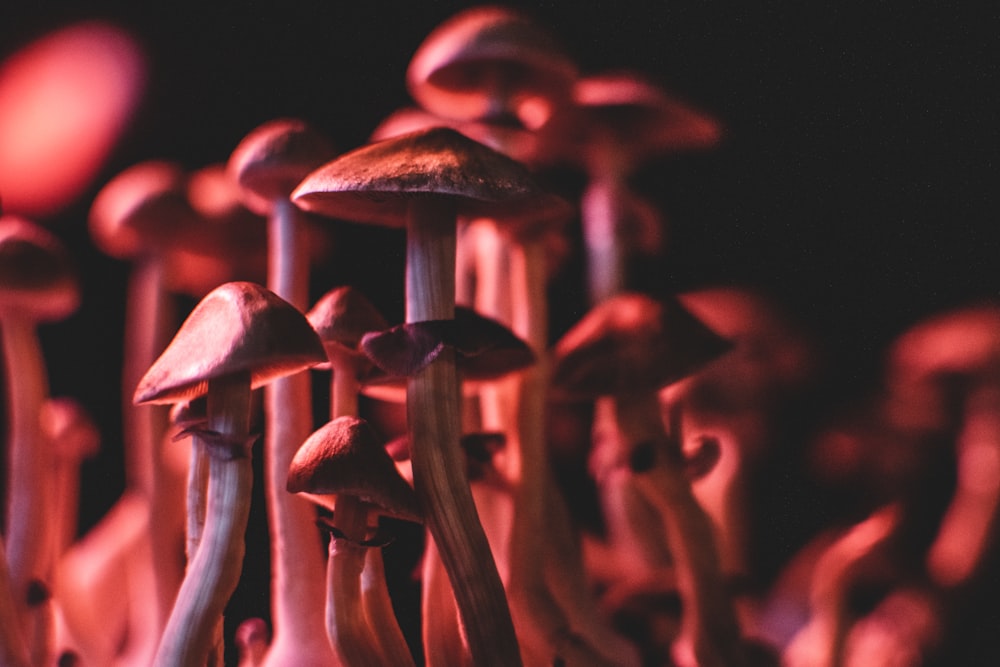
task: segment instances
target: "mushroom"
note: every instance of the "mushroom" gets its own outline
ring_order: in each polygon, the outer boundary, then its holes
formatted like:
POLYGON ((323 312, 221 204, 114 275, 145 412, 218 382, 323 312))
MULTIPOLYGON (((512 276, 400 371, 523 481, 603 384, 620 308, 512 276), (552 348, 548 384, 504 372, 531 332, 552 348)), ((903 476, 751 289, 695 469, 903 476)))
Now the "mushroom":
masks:
POLYGON ((3 540, 0 536, 0 664, 7 665, 11 667, 29 667, 30 663, 27 644, 22 633, 22 627, 18 607, 15 603, 3 540))
MULTIPOLYGON (((0 335, 2 339, 7 403, 8 434, 7 495, 5 526, 6 552, 15 607, 25 637, 33 637, 33 622, 27 606, 28 587, 32 581, 51 582, 53 565, 50 548, 54 526, 48 519, 52 505, 49 482, 53 458, 52 448, 41 430, 41 412, 48 393, 48 382, 43 354, 37 332, 38 323, 63 319, 76 309, 80 297, 76 274, 67 252, 58 239, 40 227, 19 217, 5 215, 0 218, 0 335)), ((31 655, 38 655, 36 647, 30 646, 31 655)))
POLYGON ((250 618, 240 623, 236 631, 235 642, 239 650, 239 660, 238 667, 258 667, 263 664, 270 640, 269 628, 264 620, 259 618, 250 618))
MULTIPOLYGON (((406 321, 412 323, 454 318, 456 222, 457 214, 503 217, 551 205, 519 165, 451 130, 441 128, 405 135, 359 148, 318 169, 301 183, 291 197, 300 207, 332 217, 407 228, 406 321)), ((460 398, 453 349, 446 346, 436 358, 408 381, 407 408, 413 451, 414 484, 429 527, 451 578, 474 662, 479 665, 520 665, 516 639, 504 592, 476 513, 459 454, 460 398)))
POLYGON ((330 418, 358 415, 358 396, 362 380, 368 375, 373 365, 358 348, 362 338, 366 333, 379 331, 387 328, 388 324, 372 303, 355 288, 344 286, 331 290, 320 299, 307 314, 307 318, 319 335, 324 344, 332 371, 331 383, 330 418))
MULTIPOLYGON (((310 504, 285 492, 285 476, 296 449, 312 430, 311 387, 308 373, 278 380, 265 391, 265 486, 271 542, 273 629, 274 635, 267 660, 268 665, 319 663, 330 661, 329 647, 322 640, 322 554, 315 530, 313 509, 310 504)), ((227 164, 230 175, 239 186, 249 209, 268 217, 268 288, 304 313, 309 304, 309 253, 302 213, 289 200, 290 193, 307 174, 336 154, 328 140, 305 122, 294 119, 278 119, 265 123, 249 133, 234 150, 227 164)))
POLYGON ((661 232, 655 211, 628 189, 627 179, 633 169, 643 161, 658 154, 711 147, 720 140, 720 127, 710 117, 674 99, 658 86, 634 73, 618 72, 585 77, 575 83, 572 106, 565 123, 551 125, 552 133, 563 137, 550 139, 553 146, 563 145, 562 152, 587 170, 590 178, 581 202, 590 302, 595 304, 627 288, 626 263, 631 249, 627 247, 628 223, 639 223, 638 235, 647 237, 646 247, 656 250, 661 232))
MULTIPOLYGON (((364 607, 361 591, 361 573, 365 569, 366 551, 371 548, 370 533, 379 516, 390 516, 416 522, 421 521, 417 500, 410 486, 402 478, 367 422, 353 416, 342 416, 329 422, 310 436, 295 455, 289 469, 287 485, 290 492, 307 494, 310 499, 333 511, 333 517, 328 524, 331 531, 327 576, 327 634, 341 662, 347 667, 370 665, 414 665, 412 657, 390 607, 364 607), (368 616, 379 611, 390 611, 390 616, 368 616)), ((384 578, 375 585, 385 587, 384 578)))
POLYGON ((737 665, 743 662, 739 631, 732 605, 724 588, 711 523, 694 498, 684 470, 679 408, 672 411, 669 431, 665 430, 657 390, 694 372, 729 349, 729 345, 674 301, 659 302, 637 294, 620 294, 595 307, 557 343, 554 354, 553 383, 569 396, 584 399, 602 398, 617 434, 617 466, 627 473, 642 497, 660 513, 675 563, 684 609, 682 637, 674 646, 675 660, 684 665, 737 665))
POLYGON ((155 662, 159 666, 201 664, 209 654, 222 611, 237 583, 244 554, 243 534, 248 520, 252 479, 249 426, 250 390, 325 360, 321 342, 300 312, 264 288, 253 283, 227 283, 213 290, 196 306, 162 355, 156 360, 136 388, 135 403, 174 403, 203 395, 207 396, 207 429, 199 434, 209 454, 209 477, 204 532, 195 557, 187 571, 158 650, 155 662))

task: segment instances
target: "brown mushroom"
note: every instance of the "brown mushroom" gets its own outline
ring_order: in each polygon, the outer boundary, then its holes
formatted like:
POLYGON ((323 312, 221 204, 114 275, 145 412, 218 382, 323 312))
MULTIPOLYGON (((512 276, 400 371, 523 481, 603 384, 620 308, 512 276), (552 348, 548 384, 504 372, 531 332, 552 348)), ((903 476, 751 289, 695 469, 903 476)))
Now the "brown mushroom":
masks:
MULTIPOLYGON (((285 492, 285 475, 296 449, 312 430, 311 387, 308 373, 278 380, 265 391, 265 491, 271 535, 272 598, 274 636, 267 660, 268 665, 329 662, 329 649, 322 641, 322 559, 314 524, 314 511, 308 503, 285 492)), ((268 288, 304 313, 309 304, 309 254, 303 215, 290 201, 289 194, 308 173, 335 155, 332 145, 319 131, 299 119, 275 119, 256 128, 241 141, 228 161, 229 172, 242 191, 248 208, 268 217, 268 288)))
MULTIPOLYGON (((311 174, 297 189, 292 198, 301 207, 333 217, 407 228, 406 321, 410 323, 454 318, 456 218, 459 213, 505 217, 532 208, 545 208, 547 199, 519 165, 453 131, 439 128, 375 143, 347 154, 311 174)), ((474 662, 480 665, 513 665, 521 663, 506 599, 475 510, 459 455, 460 397, 453 350, 447 349, 409 381, 407 396, 408 419, 414 450, 413 463, 416 490, 427 515, 427 522, 451 577, 474 662)))
POLYGON ((343 416, 330 421, 307 439, 294 457, 288 473, 287 487, 290 492, 306 494, 314 501, 333 510, 333 517, 328 524, 331 531, 327 577, 327 634, 341 661, 347 667, 380 664, 406 666, 414 663, 394 616, 387 617, 368 617, 367 613, 378 609, 364 609, 361 592, 361 574, 364 569, 372 525, 377 525, 378 516, 390 516, 416 522, 421 521, 419 505, 412 489, 400 476, 390 458, 366 421, 353 416, 343 416))
POLYGON ((320 341, 301 313, 266 289, 251 283, 226 283, 207 295, 192 312, 165 351, 150 368, 135 391, 135 403, 173 403, 207 395, 208 428, 198 436, 206 443, 210 458, 208 492, 204 532, 195 557, 186 574, 158 650, 156 665, 201 664, 210 652, 220 615, 238 580, 244 551, 243 538, 249 512, 251 480, 249 414, 251 389, 322 362, 325 357, 320 341))

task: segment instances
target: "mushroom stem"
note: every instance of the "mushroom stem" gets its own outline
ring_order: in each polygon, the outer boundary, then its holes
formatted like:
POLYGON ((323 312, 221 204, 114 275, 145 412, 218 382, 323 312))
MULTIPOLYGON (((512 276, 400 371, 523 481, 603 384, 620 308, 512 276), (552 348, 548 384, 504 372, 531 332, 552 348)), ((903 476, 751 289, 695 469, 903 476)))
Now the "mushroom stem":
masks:
POLYGON ((28 650, 21 632, 21 626, 14 601, 3 539, 0 536, 0 664, 12 667, 29 667, 28 650))
POLYGON ((202 536, 204 528, 206 508, 206 493, 208 481, 209 461, 204 445, 197 435, 192 435, 190 445, 186 501, 187 528, 186 533, 186 554, 188 565, 192 562, 197 552, 202 536))
POLYGON ((415 664, 408 645, 396 619, 387 585, 381 548, 369 548, 361 578, 363 604, 370 626, 375 632, 377 642, 388 665, 396 667, 411 667, 415 664))
POLYGON ((421 606, 422 638, 425 662, 428 667, 467 667, 468 659, 458 617, 454 595, 441 559, 433 540, 428 538, 421 563, 421 583, 422 587, 421 606))
MULTIPOLYGON (((176 602, 160 643, 154 663, 158 667, 204 665, 214 645, 217 627, 223 611, 239 580, 245 548, 244 537, 248 519, 253 475, 249 449, 244 452, 210 456, 209 477, 205 527, 201 543, 179 591, 176 602)), ((250 373, 239 373, 209 380, 208 399, 208 428, 230 441, 246 440, 249 436, 250 373)))
MULTIPOLYGON (((275 381, 265 388, 266 436, 265 448, 265 487, 271 538, 273 638, 266 663, 276 665, 301 659, 329 660, 329 651, 324 641, 320 646, 323 626, 323 553, 315 527, 315 511, 308 501, 288 493, 285 488, 287 472, 297 448, 312 432, 311 387, 308 374, 298 373, 275 381)), ((308 307, 308 263, 305 259, 304 234, 298 219, 299 213, 289 200, 274 200, 268 223, 269 254, 268 288, 304 313, 308 307)))
POLYGON ((710 519, 695 499, 684 471, 680 429, 680 404, 672 406, 670 434, 665 433, 657 394, 643 396, 617 397, 615 405, 618 423, 626 442, 634 443, 631 460, 639 491, 660 511, 676 565, 678 585, 684 608, 681 637, 674 645, 675 660, 681 665, 696 664, 702 667, 731 667, 744 664, 740 634, 733 605, 724 587, 719 556, 710 519))
POLYGON ((48 520, 49 505, 47 477, 51 468, 51 446, 42 435, 40 419, 41 408, 48 394, 48 386, 43 355, 34 324, 26 319, 10 317, 3 322, 2 338, 8 407, 8 494, 6 524, 7 558, 15 607, 21 620, 22 632, 28 632, 31 622, 27 602, 27 592, 30 581, 49 581, 53 564, 49 562, 52 524, 48 520))
POLYGON ((357 416, 359 407, 358 397, 360 386, 355 370, 346 365, 335 366, 332 370, 331 384, 330 420, 343 416, 357 416))
POLYGON ((586 255, 588 290, 591 305, 595 305, 624 290, 626 285, 625 260, 621 226, 621 207, 623 183, 614 170, 609 169, 607 173, 593 174, 581 199, 583 233, 586 255))
POLYGON ((365 565, 367 547, 360 544, 365 538, 367 530, 367 512, 358 497, 342 494, 337 497, 335 512, 335 523, 344 536, 331 535, 327 573, 327 590, 326 623, 328 637, 337 655, 345 667, 382 667, 382 654, 364 610, 361 594, 361 575, 365 565))
MULTIPOLYGON (((464 460, 460 446, 461 400, 453 348, 447 348, 433 362, 408 380, 407 410, 411 441, 415 490, 426 513, 427 523, 450 579, 474 664, 486 667, 490 665, 509 667, 522 664, 503 587, 477 514, 465 472, 464 460)), ((454 319, 456 234, 454 204, 443 198, 411 199, 407 219, 406 322, 454 319)))

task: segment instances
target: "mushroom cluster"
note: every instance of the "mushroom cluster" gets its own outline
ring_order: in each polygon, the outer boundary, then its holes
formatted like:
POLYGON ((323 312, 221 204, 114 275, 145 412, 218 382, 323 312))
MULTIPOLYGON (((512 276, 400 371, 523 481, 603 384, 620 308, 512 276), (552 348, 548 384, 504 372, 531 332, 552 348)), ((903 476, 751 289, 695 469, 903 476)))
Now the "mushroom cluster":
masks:
POLYGON ((16 214, 0 215, 0 332, 4 386, 4 515, 0 545, 0 666, 355 667, 549 667, 696 667, 918 665, 938 658, 971 633, 960 622, 977 607, 995 564, 1000 500, 1000 305, 981 305, 924 322, 900 338, 888 357, 884 388, 847 417, 807 428, 800 414, 819 372, 810 339, 765 295, 740 286, 664 294, 629 271, 638 256, 664 257, 668 236, 662 213, 629 183, 646 160, 718 145, 722 125, 638 72, 582 72, 550 32, 523 12, 498 6, 460 11, 426 36, 401 82, 414 101, 378 126, 367 143, 339 155, 327 138, 303 119, 279 118, 252 129, 230 154, 194 172, 160 159, 138 163, 105 183, 91 205, 88 226, 94 248, 129 266, 121 383, 125 491, 97 525, 78 533, 82 459, 97 455, 100 434, 78 399, 51 396, 38 325, 70 317, 81 301, 80 277, 58 235, 16 214), (353 255, 400 271, 394 301, 377 302, 353 281, 320 285, 313 270, 353 255), (390 229, 401 253, 349 244, 368 225, 390 229), (851 509, 814 508, 859 482, 872 487, 851 509), (263 611, 240 604, 238 586, 254 586, 267 605, 263 611), (575 168, 583 184, 574 194, 553 174, 575 168), (553 315, 561 299, 582 304, 567 322, 553 315), (270 574, 255 582, 248 566, 261 561, 270 574))

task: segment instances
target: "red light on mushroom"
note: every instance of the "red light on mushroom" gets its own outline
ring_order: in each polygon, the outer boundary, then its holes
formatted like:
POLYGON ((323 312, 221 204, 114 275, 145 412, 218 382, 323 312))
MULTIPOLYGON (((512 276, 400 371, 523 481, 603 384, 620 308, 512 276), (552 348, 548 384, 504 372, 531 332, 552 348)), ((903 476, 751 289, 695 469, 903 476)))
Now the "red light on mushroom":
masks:
POLYGON ((82 193, 96 175, 136 108, 145 82, 145 63, 139 44, 122 29, 101 22, 86 22, 70 26, 44 36, 11 56, 0 65, 0 185, 6 210, 34 216, 53 215, 82 193))

